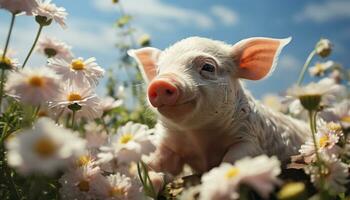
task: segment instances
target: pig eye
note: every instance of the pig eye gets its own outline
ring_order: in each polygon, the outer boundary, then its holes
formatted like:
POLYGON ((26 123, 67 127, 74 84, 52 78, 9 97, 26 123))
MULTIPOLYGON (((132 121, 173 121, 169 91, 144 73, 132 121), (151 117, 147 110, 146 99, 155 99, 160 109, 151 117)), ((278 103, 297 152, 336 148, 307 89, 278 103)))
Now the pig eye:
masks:
POLYGON ((215 72, 215 66, 211 64, 207 63, 206 63, 202 66, 201 71, 214 72, 215 72))

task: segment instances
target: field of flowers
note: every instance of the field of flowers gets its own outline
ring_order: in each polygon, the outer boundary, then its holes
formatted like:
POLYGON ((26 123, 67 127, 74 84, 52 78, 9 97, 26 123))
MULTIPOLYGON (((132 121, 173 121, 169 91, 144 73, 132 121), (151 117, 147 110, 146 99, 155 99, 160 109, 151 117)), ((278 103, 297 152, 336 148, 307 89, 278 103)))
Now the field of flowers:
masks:
MULTIPOLYGON (((349 80, 348 71, 339 64, 326 59, 334 48, 330 40, 321 39, 309 55, 301 71, 297 83, 288 90, 284 96, 266 96, 262 101, 266 106, 309 123, 312 135, 300 149, 300 154, 291 157, 291 161, 286 168, 282 168, 279 160, 274 156, 246 157, 232 164, 223 163, 204 174, 195 174, 186 166, 180 176, 170 178, 162 173, 153 172, 147 165, 147 158, 157 147, 157 134, 156 117, 144 104, 144 92, 118 83, 114 72, 104 70, 93 57, 85 59, 74 55, 70 46, 56 39, 41 36, 41 32, 45 27, 58 25, 64 28, 67 14, 65 9, 55 5, 52 1, 37 0, 0 0, 0 9, 5 9, 12 16, 7 38, 1 38, 5 45, 0 52, 0 129, 1 133, 0 146, 0 200, 41 199, 82 199, 107 199, 111 200, 126 199, 179 199, 183 200, 200 199, 272 199, 291 200, 304 199, 325 200, 338 199, 343 200, 350 199, 350 105, 348 89, 349 80), (12 55, 10 38, 17 17, 30 17, 38 26, 37 35, 24 61, 20 62, 12 55), (43 63, 44 67, 34 67, 26 65, 34 51, 47 57, 47 63, 43 63), (107 76, 107 96, 99 97, 96 93, 96 88, 103 76, 107 76), (319 81, 303 85, 304 75, 316 77, 319 81), (132 99, 137 101, 131 109, 123 103, 132 99), (310 66, 311 60, 321 60, 314 66, 310 66)), ((135 63, 125 54, 129 49, 150 45, 150 39, 145 35, 137 45, 117 44, 121 54, 120 64, 133 66, 129 74, 131 85, 142 79, 135 63)), ((132 37, 128 22, 131 16, 124 15, 116 23, 123 37, 132 37)))

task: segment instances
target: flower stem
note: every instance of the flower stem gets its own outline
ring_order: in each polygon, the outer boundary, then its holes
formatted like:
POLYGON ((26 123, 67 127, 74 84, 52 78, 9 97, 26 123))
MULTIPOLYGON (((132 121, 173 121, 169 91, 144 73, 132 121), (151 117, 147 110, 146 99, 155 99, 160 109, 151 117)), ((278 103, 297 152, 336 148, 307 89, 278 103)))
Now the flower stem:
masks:
MULTIPOLYGON (((0 60, 4 60, 7 52, 11 36, 13 28, 15 21, 16 15, 14 14, 12 14, 12 16, 9 30, 6 41, 5 47, 2 55, 2 59, 0 60)), ((0 86, 0 112, 1 112, 3 92, 3 90, 5 79, 5 69, 3 68, 1 69, 0 86)))
POLYGON ((75 118, 76 112, 74 109, 72 112, 72 126, 71 124, 73 131, 75 128, 74 129, 75 124, 75 118))
POLYGON ((6 55, 8 48, 9 43, 13 28, 16 16, 15 14, 12 14, 11 22, 10 24, 10 28, 8 33, 6 42, 2 57, 2 59, 4 59, 6 55))
POLYGON ((316 52, 314 49, 309 55, 307 58, 306 62, 305 62, 303 67, 299 75, 298 82, 297 80, 297 85, 299 85, 300 86, 304 78, 305 74, 306 71, 313 57, 315 56, 316 52))
POLYGON ((312 135, 315 151, 316 156, 317 160, 318 163, 322 163, 321 162, 318 150, 318 144, 316 138, 316 112, 311 110, 309 110, 310 127, 311 129, 312 135))
POLYGON ((29 58, 31 55, 36 45, 36 43, 37 43, 41 33, 44 26, 43 25, 39 25, 39 27, 36 37, 32 46, 22 66, 22 68, 24 68, 29 59, 29 58))
POLYGON ((108 127, 105 121, 103 115, 101 118, 101 121, 105 131, 106 131, 107 135, 109 135, 109 132, 108 127))
MULTIPOLYGON (((319 149, 318 144, 316 138, 316 131, 317 133, 316 124, 316 117, 317 111, 309 110, 310 126, 312 134, 315 151, 316 159, 316 165, 317 165, 320 178, 320 187, 319 189, 324 192, 325 191, 324 186, 324 165, 319 154, 319 149)), ((322 194, 321 192, 321 196, 323 196, 322 194)))

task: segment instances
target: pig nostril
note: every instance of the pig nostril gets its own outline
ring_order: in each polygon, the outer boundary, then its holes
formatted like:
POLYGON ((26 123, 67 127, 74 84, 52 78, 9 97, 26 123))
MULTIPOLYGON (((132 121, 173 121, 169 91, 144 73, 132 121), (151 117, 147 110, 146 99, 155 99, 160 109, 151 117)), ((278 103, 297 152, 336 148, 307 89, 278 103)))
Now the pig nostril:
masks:
POLYGON ((166 89, 165 93, 166 91, 166 94, 171 95, 175 92, 169 89, 166 89))

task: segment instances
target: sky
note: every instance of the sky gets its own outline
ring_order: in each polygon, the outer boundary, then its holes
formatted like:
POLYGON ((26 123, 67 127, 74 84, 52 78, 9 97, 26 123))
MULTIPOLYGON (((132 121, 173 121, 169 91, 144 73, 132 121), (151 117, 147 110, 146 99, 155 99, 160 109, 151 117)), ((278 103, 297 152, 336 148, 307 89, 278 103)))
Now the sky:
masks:
MULTIPOLYGON (((285 38, 291 36, 292 41, 282 52, 276 69, 272 75, 266 79, 259 81, 246 81, 248 89, 258 98, 268 93, 281 93, 296 82, 299 73, 308 54, 320 38, 329 38, 334 45, 334 51, 328 59, 341 63, 345 67, 350 67, 350 0, 344 0, 218 0, 214 1, 204 0, 119 0, 125 11, 133 16, 132 25, 138 30, 136 37, 145 33, 149 34, 152 39, 152 46, 163 49, 179 40, 191 36, 199 36, 224 41, 229 44, 233 44, 242 39, 253 37, 266 37, 285 38)), ((117 67, 118 52, 114 44, 119 40, 113 24, 120 15, 118 6, 111 4, 112 0, 52 0, 57 6, 65 7, 69 15, 66 22, 68 27, 64 30, 56 23, 44 29, 44 35, 50 36, 66 42, 73 47, 73 51, 76 56, 87 58, 96 57, 99 64, 104 68, 117 67)), ((16 21, 14 32, 10 45, 11 49, 15 50, 20 61, 23 61, 33 41, 37 30, 37 26, 32 17, 24 16, 19 16, 16 21)), ((0 48, 4 46, 10 20, 10 15, 4 10, 0 10, 0 48)), ((29 62, 29 66, 39 66, 45 64, 45 58, 35 53, 29 62)), ((99 89, 103 91, 103 84, 99 89)), ((316 59, 311 63, 313 64, 318 60, 316 59)))

